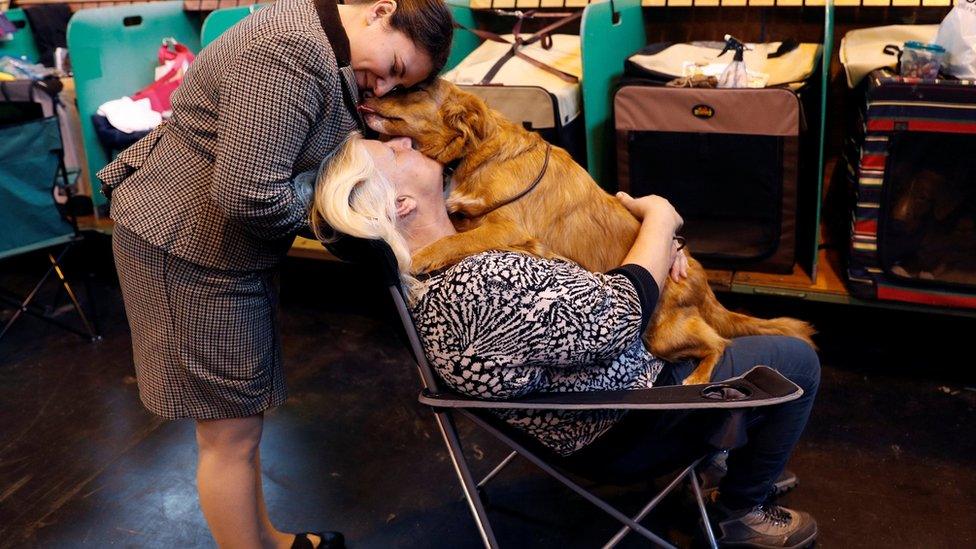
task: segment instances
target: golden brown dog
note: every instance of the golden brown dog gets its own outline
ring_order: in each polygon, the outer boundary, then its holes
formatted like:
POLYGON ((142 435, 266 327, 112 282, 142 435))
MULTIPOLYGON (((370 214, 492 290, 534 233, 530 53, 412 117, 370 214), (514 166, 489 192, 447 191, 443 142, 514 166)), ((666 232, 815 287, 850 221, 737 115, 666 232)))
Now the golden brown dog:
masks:
MULTIPOLYGON (((367 99, 363 106, 367 124, 383 134, 410 136, 422 152, 444 164, 461 159, 453 176, 455 187, 448 200, 448 210, 464 219, 458 222, 460 232, 415 252, 412 268, 417 273, 453 264, 465 256, 492 249, 520 250, 543 256, 559 255, 573 260, 592 271, 603 272, 619 266, 636 238, 640 223, 612 196, 603 191, 582 167, 575 163, 566 151, 552 146, 549 164, 537 186, 522 198, 485 214, 489 209, 525 191, 543 170, 547 145, 538 135, 508 121, 478 98, 439 78, 433 84, 403 95, 367 99)), ((732 337, 751 335, 791 335, 811 343, 812 326, 791 318, 764 320, 728 311, 715 298, 701 264, 689 257, 689 277, 679 282, 667 280, 645 338, 652 353, 667 360, 700 359, 700 363, 684 384, 706 383, 732 337)))

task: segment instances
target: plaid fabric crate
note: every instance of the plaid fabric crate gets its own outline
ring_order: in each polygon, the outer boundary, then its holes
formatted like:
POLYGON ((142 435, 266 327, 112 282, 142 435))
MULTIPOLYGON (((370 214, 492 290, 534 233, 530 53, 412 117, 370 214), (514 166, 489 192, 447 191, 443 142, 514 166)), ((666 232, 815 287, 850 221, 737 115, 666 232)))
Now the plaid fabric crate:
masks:
MULTIPOLYGON (((865 80, 864 89, 865 101, 860 111, 856 134, 847 147, 847 175, 854 190, 848 269, 849 289, 857 297, 895 300, 943 306, 976 308, 976 284, 961 284, 956 281, 943 280, 929 272, 910 277, 885 254, 886 239, 894 226, 898 204, 891 188, 896 177, 909 178, 904 172, 904 157, 913 151, 905 145, 925 140, 930 144, 939 139, 950 145, 943 155, 956 155, 969 165, 976 165, 976 160, 965 145, 967 139, 976 139, 976 83, 968 81, 903 78, 886 69, 873 71, 865 80)), ((973 256, 976 265, 976 250, 966 251, 973 256)), ((921 168, 912 177, 923 177, 921 168)), ((972 181, 968 176, 964 184, 972 186, 972 181)))

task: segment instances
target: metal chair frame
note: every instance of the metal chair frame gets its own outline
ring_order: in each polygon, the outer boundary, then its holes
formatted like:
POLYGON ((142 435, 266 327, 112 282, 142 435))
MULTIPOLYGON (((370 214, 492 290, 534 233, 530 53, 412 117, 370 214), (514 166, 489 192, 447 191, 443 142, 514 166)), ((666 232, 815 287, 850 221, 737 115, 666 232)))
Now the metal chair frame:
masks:
MULTIPOLYGON (((101 339, 97 325, 97 315, 93 312, 91 320, 86 314, 64 273, 62 265, 62 260, 74 243, 81 239, 80 235, 76 240, 68 243, 56 256, 52 253, 47 254, 50 265, 43 276, 34 286, 24 299, 19 300, 6 293, 0 295, 0 300, 14 307, 14 313, 0 330, 0 339, 2 339, 17 320, 24 314, 33 316, 58 327, 76 334, 91 341, 97 341, 101 339), (60 284, 59 297, 62 290, 68 297, 72 306, 79 316, 84 328, 84 332, 46 313, 33 303, 40 290, 50 277, 52 273, 56 274, 60 284)), ((86 291, 90 305, 94 305, 91 295, 90 287, 86 284, 86 291)))

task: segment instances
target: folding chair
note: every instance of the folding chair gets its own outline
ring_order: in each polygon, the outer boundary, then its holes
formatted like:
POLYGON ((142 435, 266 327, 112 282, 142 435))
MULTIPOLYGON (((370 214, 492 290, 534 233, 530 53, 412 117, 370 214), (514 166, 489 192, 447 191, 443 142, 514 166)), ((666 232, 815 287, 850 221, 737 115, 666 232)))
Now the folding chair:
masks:
MULTIPOLYGON (((0 101, 0 221, 5 229, 0 232, 0 260, 41 249, 62 246, 61 251, 48 253, 49 268, 24 298, 15 298, 7 292, 0 293, 0 302, 13 306, 14 311, 0 329, 0 339, 22 315, 29 314, 94 341, 100 339, 96 325, 85 312, 66 276, 62 262, 72 245, 81 239, 76 220, 70 214, 66 217, 58 210, 53 193, 55 186, 60 186, 66 194, 70 193, 58 118, 54 116, 45 117, 39 104, 32 101, 0 101), (47 313, 34 303, 40 291, 53 273, 61 281, 58 296, 66 295, 80 318, 84 330, 80 330, 47 313)), ((43 88, 41 83, 27 82, 32 86, 43 88)))
POLYGON ((696 472, 696 466, 712 453, 703 455, 689 464, 632 518, 592 493, 547 461, 540 444, 536 449, 527 437, 487 415, 485 411, 512 409, 583 410, 613 409, 618 410, 710 410, 728 415, 723 427, 709 441, 718 451, 733 448, 742 443, 745 409, 782 403, 801 397, 803 390, 771 368, 757 365, 740 377, 705 385, 657 387, 639 390, 536 394, 525 398, 487 401, 457 394, 441 386, 427 361, 401 286, 395 257, 389 247, 381 241, 344 237, 327 246, 334 255, 345 260, 377 266, 391 295, 418 368, 423 386, 418 401, 432 409, 481 537, 486 547, 498 547, 479 491, 519 454, 624 525, 608 542, 605 547, 614 547, 632 530, 660 547, 674 546, 639 523, 642 519, 685 479, 690 483, 702 520, 704 532, 712 548, 717 546, 696 472), (512 452, 481 481, 476 483, 464 456, 455 423, 456 414, 465 417, 511 448, 512 452))

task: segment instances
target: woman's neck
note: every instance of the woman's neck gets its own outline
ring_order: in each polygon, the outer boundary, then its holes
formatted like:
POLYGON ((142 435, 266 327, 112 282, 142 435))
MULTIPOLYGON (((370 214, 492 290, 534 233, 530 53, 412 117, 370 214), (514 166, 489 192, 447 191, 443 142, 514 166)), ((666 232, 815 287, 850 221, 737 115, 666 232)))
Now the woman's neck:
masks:
POLYGON ((457 233, 446 211, 442 208, 432 211, 416 211, 407 218, 403 225, 403 232, 411 254, 441 239, 457 233))
POLYGON ((343 4, 338 4, 337 7, 341 24, 345 28, 348 34, 350 29, 354 28, 353 22, 355 17, 359 16, 361 12, 361 7, 357 5, 343 4))

